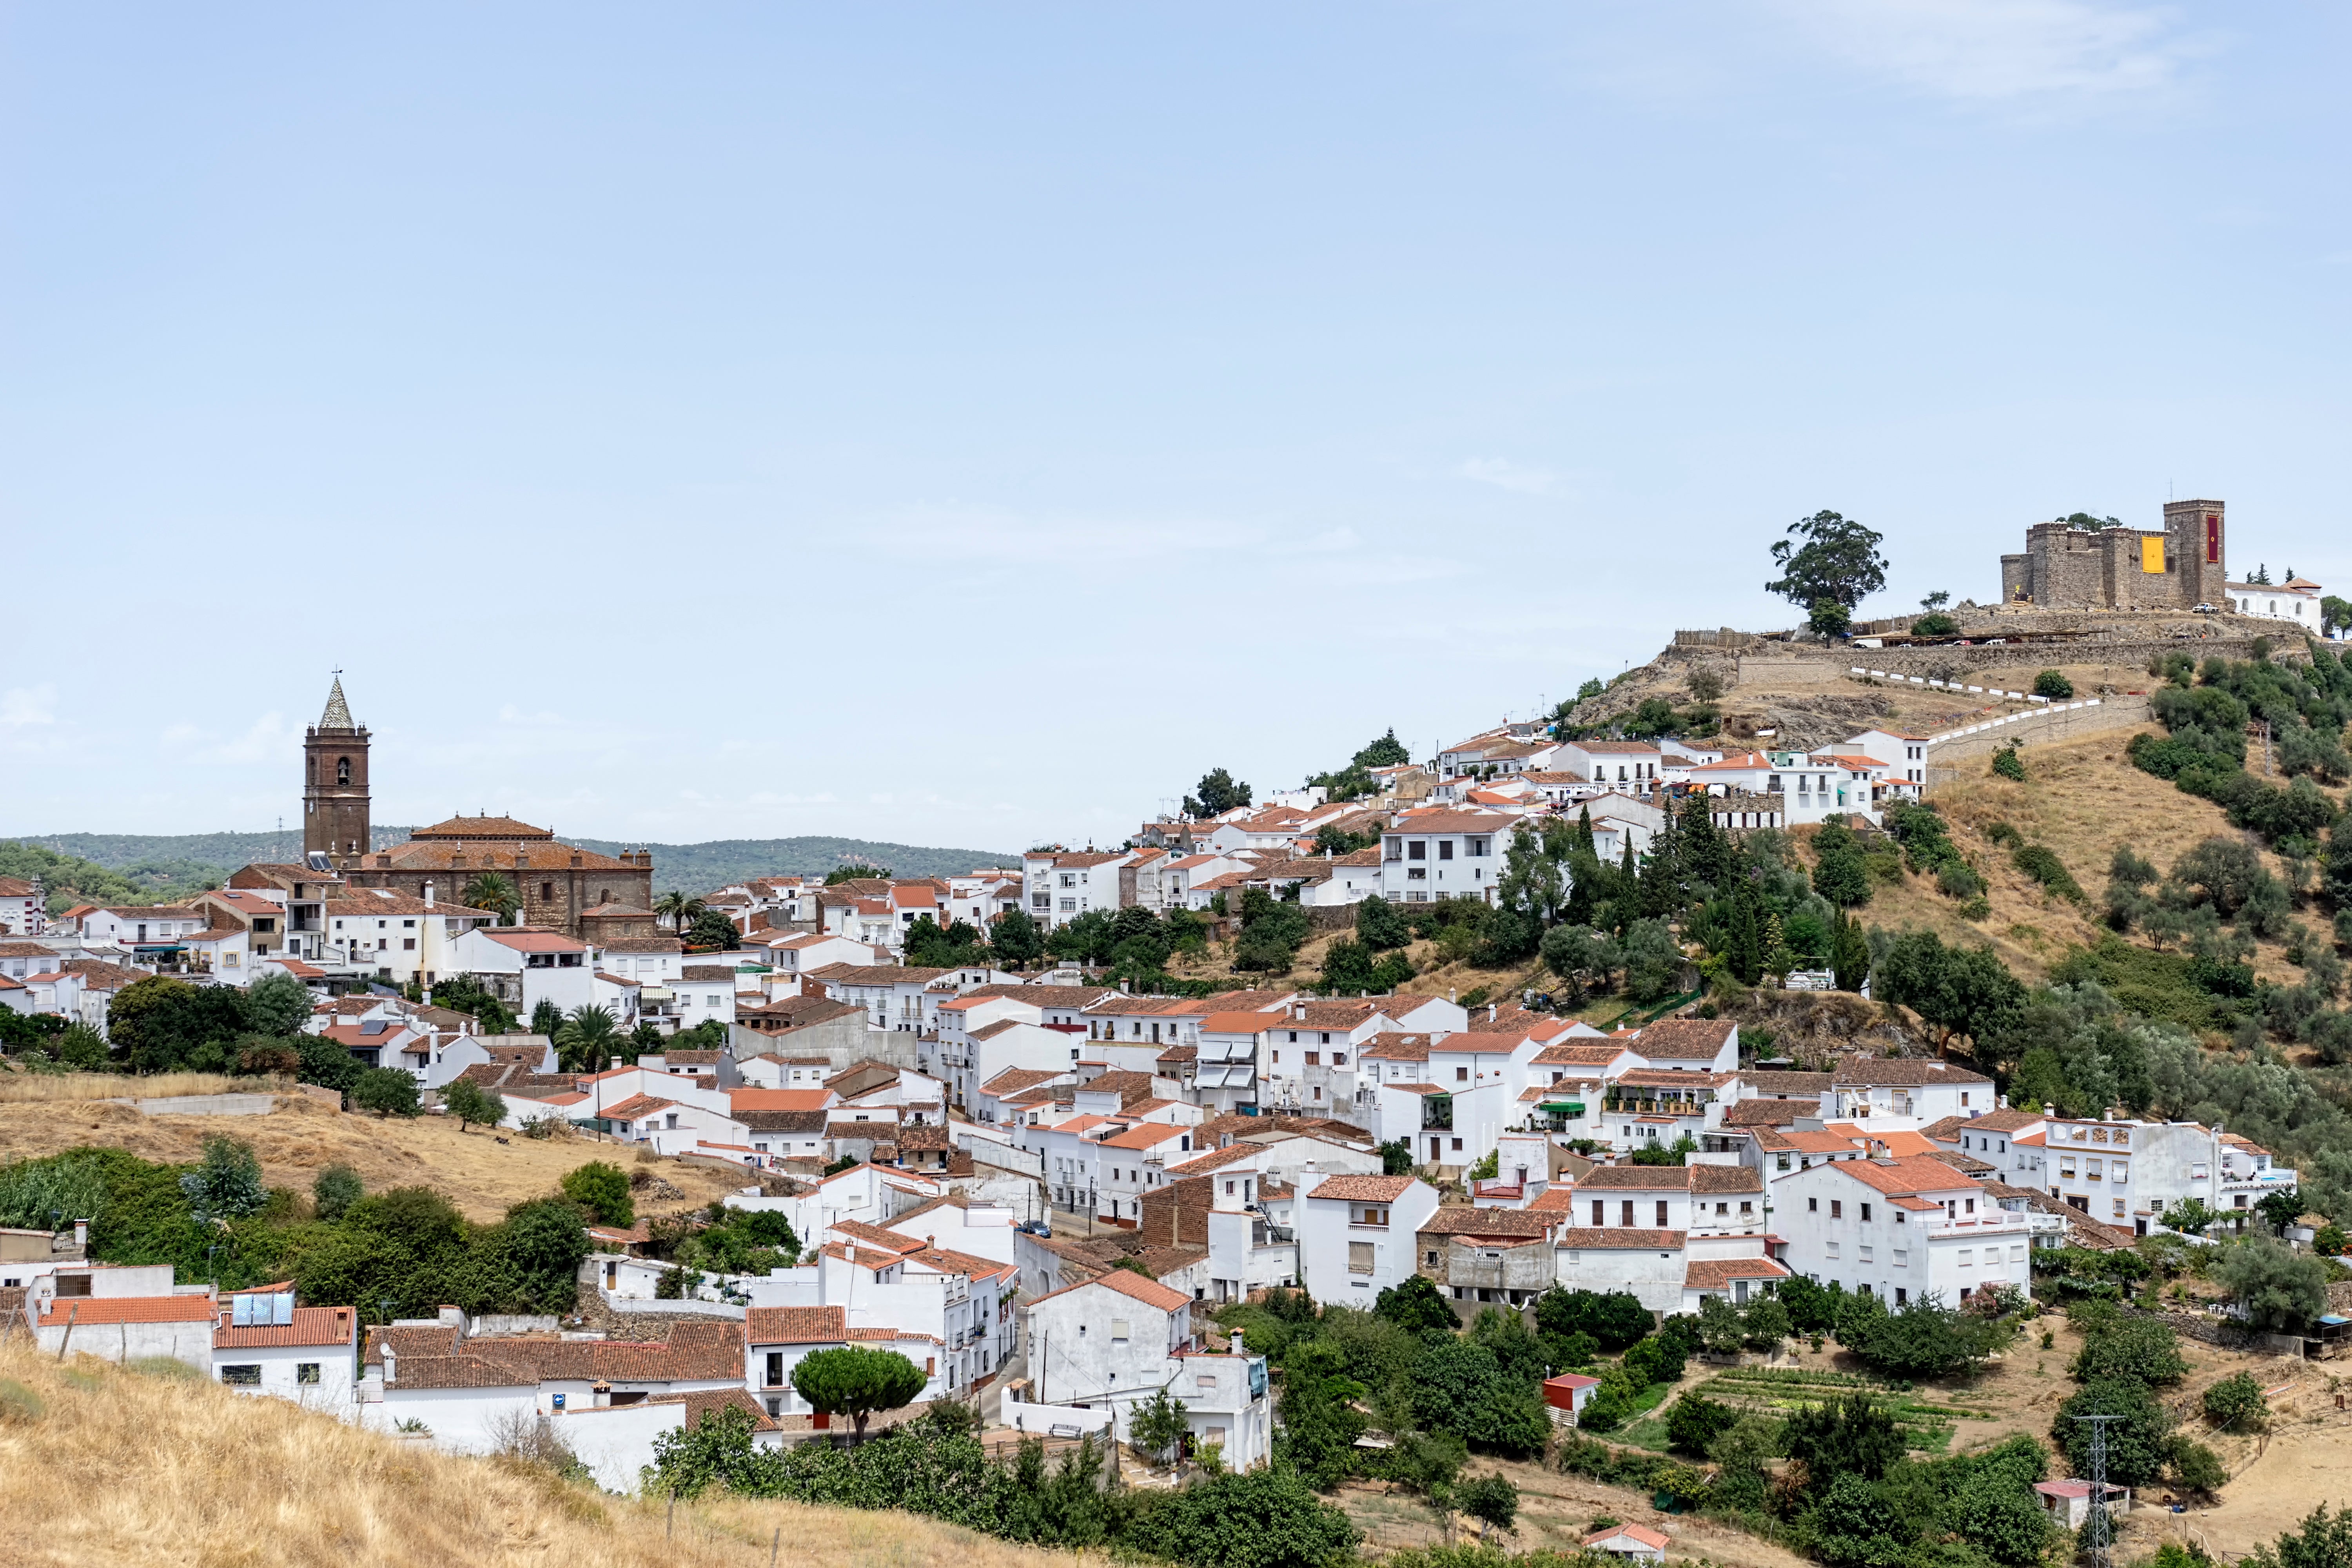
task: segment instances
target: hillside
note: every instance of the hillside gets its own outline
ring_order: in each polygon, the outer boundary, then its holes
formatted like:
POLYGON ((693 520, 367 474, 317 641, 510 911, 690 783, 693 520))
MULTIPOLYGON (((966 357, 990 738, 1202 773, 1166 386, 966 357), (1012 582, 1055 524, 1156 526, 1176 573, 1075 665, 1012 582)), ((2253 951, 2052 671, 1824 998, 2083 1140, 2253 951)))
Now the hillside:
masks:
MULTIPOLYGON (((438 1115, 403 1120, 342 1113, 308 1096, 287 1095, 273 1112, 261 1116, 147 1116, 130 1105, 95 1100, 13 1100, 56 1084, 62 1094, 78 1086, 74 1079, 10 1079, 4 1080, 12 1099, 0 1104, 0 1147, 11 1161, 48 1155, 83 1145, 110 1146, 154 1162, 186 1163, 202 1158, 204 1139, 226 1133, 252 1144, 268 1184, 308 1193, 318 1173, 332 1163, 350 1165, 370 1191, 422 1184, 438 1191, 471 1220, 492 1223, 513 1204, 546 1195, 571 1169, 593 1159, 612 1159, 634 1167, 633 1152, 580 1139, 510 1139, 503 1145, 486 1131, 465 1131, 438 1115)), ((654 1216, 705 1205, 744 1184, 734 1173, 682 1161, 664 1161, 658 1173, 682 1195, 668 1200, 641 1194, 640 1212, 654 1216)))
MULTIPOLYGON (((183 896, 219 883, 245 863, 299 858, 299 831, 163 836, 73 833, 22 836, 22 847, 0 838, 0 874, 42 875, 52 887, 59 885, 58 856, 117 874, 121 882, 102 881, 85 870, 72 885, 87 884, 104 899, 128 901, 183 896), (21 870, 10 862, 12 854, 26 863, 21 870)), ((821 876, 844 864, 881 865, 902 876, 959 875, 979 868, 1019 865, 1018 853, 908 845, 821 836, 647 845, 565 835, 566 841, 608 855, 625 847, 648 847, 654 852, 656 889, 706 893, 752 876, 821 876)), ((406 840, 410 826, 378 825, 372 833, 378 848, 406 840)))
POLYGON ((386 1568, 763 1568, 781 1532, 797 1566, 855 1568, 876 1563, 971 1568, 1042 1568, 1075 1556, 1020 1549, 911 1514, 716 1499, 679 1505, 673 1520, 657 1504, 606 1498, 522 1460, 458 1458, 268 1398, 244 1396, 164 1363, 159 1371, 130 1370, 81 1355, 63 1363, 33 1352, 20 1334, 0 1357, 0 1562, 55 1568, 109 1568, 126 1563, 275 1568, 363 1563, 386 1568))

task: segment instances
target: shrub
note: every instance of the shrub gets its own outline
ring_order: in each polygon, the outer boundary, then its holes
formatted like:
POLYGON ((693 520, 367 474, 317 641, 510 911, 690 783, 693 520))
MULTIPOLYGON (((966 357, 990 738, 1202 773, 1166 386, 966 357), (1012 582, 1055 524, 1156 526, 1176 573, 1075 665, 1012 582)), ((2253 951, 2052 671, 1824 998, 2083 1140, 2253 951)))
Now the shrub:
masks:
POLYGON ((1957 635, 1960 628, 1958 623, 1949 615, 1938 611, 1925 615, 1914 620, 1910 627, 1911 635, 1917 637, 1937 637, 1957 635))
POLYGON ((2177 1384, 2189 1369, 2179 1349, 2178 1336, 2170 1327, 2154 1319, 2119 1317, 2089 1336, 2068 1371, 2079 1383, 2116 1377, 2134 1378, 2151 1384, 2177 1384))
POLYGON ((318 1216, 324 1220, 337 1220, 364 1195, 364 1188, 359 1174, 348 1165, 337 1162, 320 1172, 313 1184, 313 1199, 318 1216))
POLYGON ((2086 901, 2084 892, 2054 852, 2039 844, 2023 844, 2012 849, 2011 858, 2017 868, 2052 892, 2078 903, 2086 901))
POLYGON ((2191 1439, 2175 1438, 2169 1456, 2169 1466, 2174 1481, 2187 1491, 2208 1497, 2217 1492, 2230 1479, 2226 1468, 2211 1448, 2191 1439))
POLYGON ((2027 773, 2016 746, 2012 744, 1994 752, 1990 769, 1994 775, 2020 783, 2027 782, 2027 773))
POLYGON ((2207 1419, 2221 1429, 2241 1432, 2260 1430, 2266 1424, 2267 1405, 2260 1382, 2249 1373, 2241 1371, 2209 1386, 2202 1396, 2202 1409, 2207 1419))
POLYGON ((1685 1391, 1667 1409, 1665 1418, 1669 1446, 1673 1450, 1697 1458, 1706 1458, 1715 1441, 1739 1420, 1738 1412, 1727 1405, 1685 1391))
POLYGON ((2065 700, 2074 698, 2075 689, 2070 679, 2060 671, 2054 668, 2042 670, 2036 675, 2032 689, 2034 694, 2055 700, 2065 700))
POLYGON ((616 1165, 602 1161, 584 1163, 563 1175, 558 1185, 563 1195, 585 1210, 598 1225, 626 1229, 635 1224, 634 1200, 628 1176, 616 1165))
POLYGON ((399 1068, 373 1068, 363 1069, 350 1091, 352 1102, 363 1110, 373 1111, 383 1118, 393 1116, 414 1117, 420 1112, 420 1093, 415 1076, 399 1068))

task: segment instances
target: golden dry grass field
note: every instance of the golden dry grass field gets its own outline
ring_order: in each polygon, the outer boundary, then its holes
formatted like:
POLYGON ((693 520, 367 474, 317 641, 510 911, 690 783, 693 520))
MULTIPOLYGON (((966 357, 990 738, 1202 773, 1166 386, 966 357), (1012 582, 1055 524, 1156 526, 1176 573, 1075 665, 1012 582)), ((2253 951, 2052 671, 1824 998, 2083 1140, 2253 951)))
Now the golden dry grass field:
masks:
POLYGON ((517 1461, 457 1458, 268 1398, 242 1396, 199 1376, 158 1376, 77 1355, 65 1363, 32 1352, 21 1338, 0 1349, 0 1563, 29 1568, 764 1568, 781 1531, 782 1561, 802 1568, 954 1564, 959 1568, 1044 1568, 1047 1556, 909 1514, 726 1500, 679 1505, 673 1524, 659 1505, 604 1497, 517 1461))
MULTIPOLYGON (((495 1221, 514 1203, 549 1194, 564 1173, 591 1160, 606 1159, 633 1169, 636 1152, 578 1137, 536 1141, 515 1136, 500 1145, 488 1131, 461 1131, 457 1122, 431 1114, 410 1120, 341 1113, 307 1096, 285 1096, 268 1115, 230 1117, 146 1116, 132 1107, 101 1101, 0 1103, 0 1160, 37 1157, 83 1145, 114 1146, 148 1160, 189 1163, 200 1157, 205 1138, 223 1133, 252 1143, 268 1183, 307 1193, 317 1173, 331 1163, 349 1164, 371 1191, 422 1184, 441 1193, 472 1220, 495 1221)), ((664 1158, 653 1168, 687 1196, 667 1202, 640 1197, 640 1215, 658 1215, 704 1205, 743 1185, 733 1172, 664 1158)))

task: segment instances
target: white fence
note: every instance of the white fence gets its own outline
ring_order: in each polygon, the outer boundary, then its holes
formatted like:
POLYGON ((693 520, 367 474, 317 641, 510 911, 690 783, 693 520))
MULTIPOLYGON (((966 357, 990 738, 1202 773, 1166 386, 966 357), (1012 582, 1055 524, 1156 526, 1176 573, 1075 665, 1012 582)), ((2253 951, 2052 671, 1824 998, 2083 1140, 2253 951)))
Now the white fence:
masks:
POLYGON ((1002 1425, 1029 1436, 1073 1438, 1110 1428, 1113 1419, 1113 1410, 1020 1402, 1008 1399, 1001 1404, 1002 1425))

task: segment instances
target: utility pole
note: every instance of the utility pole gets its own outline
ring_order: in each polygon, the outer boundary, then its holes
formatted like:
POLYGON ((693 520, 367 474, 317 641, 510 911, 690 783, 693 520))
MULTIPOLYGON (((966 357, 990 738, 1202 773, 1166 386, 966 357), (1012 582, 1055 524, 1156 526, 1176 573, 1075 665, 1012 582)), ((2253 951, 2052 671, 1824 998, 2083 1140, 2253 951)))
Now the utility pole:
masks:
POLYGON ((2112 1568, 2112 1528, 2107 1501, 2105 1425, 2123 1418, 2116 1415, 2094 1415, 2074 1418, 2092 1426, 2090 1504, 2082 1543, 2091 1568, 2112 1568))

